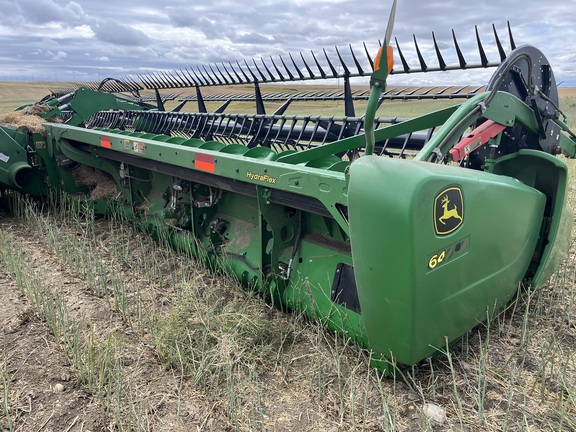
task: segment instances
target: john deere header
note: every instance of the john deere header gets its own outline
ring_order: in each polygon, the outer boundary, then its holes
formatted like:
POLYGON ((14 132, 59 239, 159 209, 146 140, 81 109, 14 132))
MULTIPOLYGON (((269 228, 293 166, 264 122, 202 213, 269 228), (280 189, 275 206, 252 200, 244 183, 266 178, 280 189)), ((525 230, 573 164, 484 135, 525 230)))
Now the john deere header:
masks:
POLYGON ((150 231, 167 230, 173 246, 232 271, 245 286, 259 291, 276 304, 301 311, 350 337, 372 352, 373 365, 384 370, 418 363, 455 340, 509 302, 520 284, 538 289, 557 267, 569 244, 572 220, 565 205, 567 169, 559 154, 576 155, 576 137, 567 127, 560 111, 554 74, 543 53, 531 46, 516 46, 510 33, 510 53, 506 53, 495 31, 499 60, 488 60, 477 31, 479 62, 468 62, 455 41, 458 64, 447 65, 434 37, 437 65, 426 65, 416 43, 419 65, 409 65, 398 44, 391 49, 394 4, 380 53, 361 57, 351 47, 348 64, 339 51, 307 60, 304 55, 262 62, 240 62, 116 79, 56 91, 35 105, 21 108, 25 118, 40 119, 41 129, 19 124, 0 125, 0 181, 3 188, 43 197, 54 191, 67 193, 105 215, 121 210, 150 231), (386 89, 389 74, 497 67, 487 86, 435 89, 386 89), (460 104, 411 119, 376 117, 378 107, 389 98, 461 98, 460 104), (329 79, 344 79, 343 92, 265 93, 261 83, 329 79), (342 117, 286 115, 287 107, 296 100, 343 100, 345 109, 342 117), (204 87, 253 83, 253 96, 227 93, 209 95, 224 104, 212 113, 206 109, 204 87), (229 102, 241 99, 255 101, 255 114, 226 113, 229 102), (160 90, 195 87, 195 95, 181 98, 175 110, 165 111, 165 102, 180 97, 160 90), (372 91, 351 89, 351 77, 366 77, 372 91), (365 117, 356 117, 354 101, 369 99, 365 117), (266 113, 266 102, 284 102, 275 113, 266 113), (141 90, 154 90, 155 97, 142 97, 141 90), (189 102, 197 102, 197 110, 185 111, 189 102))

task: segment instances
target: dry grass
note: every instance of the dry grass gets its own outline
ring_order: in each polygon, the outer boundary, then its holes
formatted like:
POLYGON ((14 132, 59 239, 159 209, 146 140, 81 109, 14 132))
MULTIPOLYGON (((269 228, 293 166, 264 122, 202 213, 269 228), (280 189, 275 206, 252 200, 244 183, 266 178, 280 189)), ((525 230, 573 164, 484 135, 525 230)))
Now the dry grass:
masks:
POLYGON ((84 186, 90 188, 90 194, 89 199, 93 200, 97 200, 105 198, 114 198, 118 193, 117 185, 114 180, 106 173, 100 170, 84 165, 80 165, 72 171, 73 178, 77 186, 84 186))
POLYGON ((30 115, 22 111, 15 111, 7 113, 3 114, 0 114, 0 123, 5 123, 10 125, 15 128, 24 127, 33 133, 37 133, 45 135, 45 128, 41 125, 47 121, 40 116, 34 115, 30 115))

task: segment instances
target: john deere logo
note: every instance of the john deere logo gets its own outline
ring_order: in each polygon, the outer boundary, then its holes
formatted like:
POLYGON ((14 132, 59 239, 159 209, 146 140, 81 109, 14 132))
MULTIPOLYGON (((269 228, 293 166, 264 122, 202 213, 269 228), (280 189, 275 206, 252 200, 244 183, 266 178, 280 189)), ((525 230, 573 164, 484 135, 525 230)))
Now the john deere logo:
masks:
POLYGON ((457 230, 463 222, 464 214, 462 192, 459 187, 449 187, 438 194, 435 199, 434 206, 434 219, 435 231, 437 235, 447 235, 457 230))

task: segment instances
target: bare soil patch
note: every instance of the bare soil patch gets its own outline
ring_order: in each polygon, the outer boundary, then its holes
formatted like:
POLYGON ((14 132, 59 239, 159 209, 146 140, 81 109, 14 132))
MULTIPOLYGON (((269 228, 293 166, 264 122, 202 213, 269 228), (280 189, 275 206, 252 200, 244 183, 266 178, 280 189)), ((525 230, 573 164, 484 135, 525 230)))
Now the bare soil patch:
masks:
MULTIPOLYGON (((44 321, 31 306, 29 301, 11 277, 4 272, 0 274, 0 316, 4 348, 3 367, 10 380, 8 384, 9 403, 13 408, 12 418, 0 418, 0 428, 24 431, 103 431, 126 430, 127 424, 121 425, 115 417, 106 412, 107 401, 99 400, 82 380, 64 351, 62 341, 56 340, 44 321)), ((123 351, 117 354, 125 367, 124 372, 130 371, 131 388, 135 393, 130 395, 132 399, 120 404, 118 417, 134 418, 139 430, 167 431, 196 429, 220 431, 228 430, 227 422, 221 422, 218 408, 209 405, 192 389, 182 384, 182 378, 163 368, 147 342, 124 322, 117 310, 105 299, 95 296, 88 291, 85 282, 73 273, 20 222, 6 217, 0 220, 3 229, 8 228, 28 257, 31 266, 47 285, 63 294, 70 319, 104 340, 106 335, 122 338, 123 351)))
POLYGON ((107 420, 89 392, 74 381, 74 372, 71 368, 70 362, 48 332, 45 326, 13 281, 5 272, 0 271, 0 319, 3 351, 2 368, 9 380, 3 383, 8 402, 13 407, 10 417, 0 420, 0 427, 4 430, 39 431, 56 431, 67 430, 72 431, 105 430, 107 420))

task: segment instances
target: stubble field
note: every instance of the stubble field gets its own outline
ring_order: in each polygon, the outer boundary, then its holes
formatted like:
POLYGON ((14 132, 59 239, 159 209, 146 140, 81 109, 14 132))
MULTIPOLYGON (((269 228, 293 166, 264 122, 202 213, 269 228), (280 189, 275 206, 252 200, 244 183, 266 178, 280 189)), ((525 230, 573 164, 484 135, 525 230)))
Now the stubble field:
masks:
MULTIPOLYGON (((2 340, 0 367, 0 429, 14 431, 353 431, 576 431, 576 263, 573 245, 561 268, 540 291, 520 290, 512 303, 489 323, 481 324, 451 349, 394 379, 382 377, 368 366, 368 355, 353 344, 294 313, 279 312, 239 286, 231 277, 215 274, 190 257, 175 252, 146 236, 119 218, 104 219, 70 206, 40 206, 16 196, 3 196, 4 211, 0 215, 0 321, 2 340)), ((0 112, 40 99, 47 93, 36 87, 15 89, 13 83, 0 85, 0 112)), ((576 91, 562 92, 561 108, 573 119, 576 114, 576 91)), ((576 208, 575 179, 570 180, 569 201, 576 208)), ((383 109, 412 109, 406 102, 383 109)), ((574 161, 567 161, 573 175, 576 168, 574 161)))

